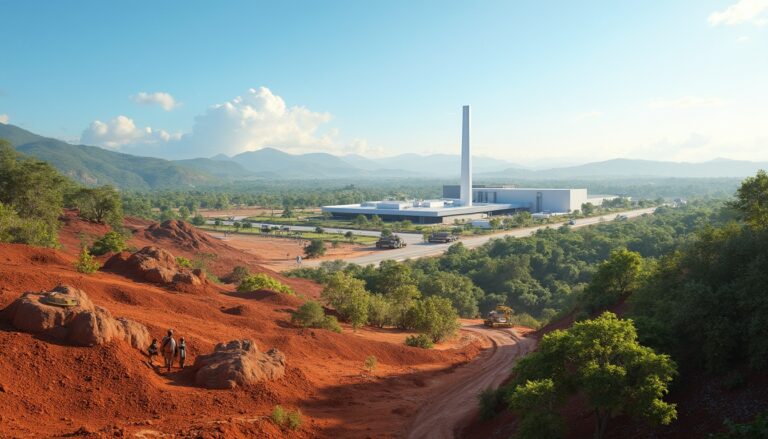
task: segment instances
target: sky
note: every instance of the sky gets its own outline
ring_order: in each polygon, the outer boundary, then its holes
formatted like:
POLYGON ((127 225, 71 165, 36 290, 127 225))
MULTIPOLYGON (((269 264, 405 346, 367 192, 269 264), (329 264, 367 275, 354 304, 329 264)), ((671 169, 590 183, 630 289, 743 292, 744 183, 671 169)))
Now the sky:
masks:
POLYGON ((697 162, 720 158, 768 161, 768 0, 528 1, 347 0, 265 1, 72 1, 4 0, 0 40, 6 60, 0 66, 0 123, 10 123, 43 135, 130 153, 168 158, 211 157, 273 146, 290 153, 323 152, 381 157, 407 153, 460 153, 461 105, 472 105, 472 142, 474 153, 529 166, 563 165, 622 157, 697 162))

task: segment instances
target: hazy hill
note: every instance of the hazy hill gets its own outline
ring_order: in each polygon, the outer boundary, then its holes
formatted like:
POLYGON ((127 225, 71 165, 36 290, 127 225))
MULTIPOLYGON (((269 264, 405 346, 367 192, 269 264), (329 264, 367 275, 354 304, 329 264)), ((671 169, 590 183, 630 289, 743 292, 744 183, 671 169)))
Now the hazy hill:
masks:
MULTIPOLYGON (((391 157, 381 158, 368 158, 358 155, 347 155, 342 157, 347 163, 365 170, 388 169, 397 169, 409 172, 415 175, 434 177, 452 177, 460 175, 461 155, 441 154, 421 155, 413 153, 408 153, 391 157)), ((524 167, 507 161, 479 156, 474 156, 472 162, 474 172, 481 173, 501 171, 509 168, 524 169, 524 167)))
POLYGON ((224 180, 234 180, 247 179, 255 174, 247 170, 239 164, 235 162, 226 160, 222 160, 214 158, 194 158, 196 159, 175 160, 171 162, 190 169, 199 171, 224 180))
POLYGON ((74 145, 58 140, 37 135, 13 125, 0 124, 0 138, 8 140, 18 151, 49 163, 64 174, 84 184, 91 185, 111 184, 119 188, 141 190, 175 187, 187 187, 214 182, 216 178, 211 175, 161 159, 137 156, 116 152, 93 146, 74 145))
POLYGON ((662 177, 695 178, 743 177, 755 174, 758 169, 768 169, 768 162, 755 162, 724 159, 717 159, 700 163, 673 162, 629 159, 615 159, 606 161, 589 163, 582 165, 534 171, 515 169, 506 169, 500 172, 482 173, 478 175, 484 178, 521 178, 544 179, 562 179, 577 178, 581 179, 600 178, 640 178, 645 177, 656 178, 662 177))

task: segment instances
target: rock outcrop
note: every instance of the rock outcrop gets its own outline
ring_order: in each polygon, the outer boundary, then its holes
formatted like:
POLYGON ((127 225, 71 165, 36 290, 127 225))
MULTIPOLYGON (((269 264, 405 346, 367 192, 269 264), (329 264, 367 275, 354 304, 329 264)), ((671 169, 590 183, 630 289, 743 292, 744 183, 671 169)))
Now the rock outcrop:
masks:
POLYGON ((135 348, 142 349, 149 345, 150 337, 147 328, 143 325, 134 321, 122 318, 114 318, 108 310, 93 303, 82 290, 61 284, 49 292, 37 293, 27 292, 13 302, 3 311, 3 315, 10 321, 13 326, 21 331, 49 336, 58 340, 76 345, 89 346, 104 344, 112 340, 125 340, 135 348))
POLYGON ((285 355, 274 348, 262 353, 251 340, 234 340, 225 344, 219 342, 211 354, 197 356, 192 369, 195 374, 195 381, 197 385, 208 388, 221 389, 229 389, 238 386, 246 386, 266 380, 274 380, 280 378, 284 375, 286 362, 285 355))
POLYGON ((114 256, 107 261, 104 268, 125 272, 135 278, 149 282, 160 284, 180 284, 197 286, 205 283, 206 279, 205 273, 199 269, 189 269, 180 267, 171 253, 159 247, 147 246, 132 254, 126 259, 124 255, 120 254, 114 256))

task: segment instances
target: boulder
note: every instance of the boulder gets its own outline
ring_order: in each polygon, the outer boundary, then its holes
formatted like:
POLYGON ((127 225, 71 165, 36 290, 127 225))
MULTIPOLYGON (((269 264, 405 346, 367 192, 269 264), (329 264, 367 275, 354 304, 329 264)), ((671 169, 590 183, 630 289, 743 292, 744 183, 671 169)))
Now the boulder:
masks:
POLYGON ((136 278, 149 282, 160 284, 179 284, 196 286, 205 283, 205 276, 203 271, 199 269, 192 270, 180 267, 171 253, 159 247, 147 246, 132 254, 126 260, 124 255, 115 255, 107 261, 104 268, 126 272, 136 278))
POLYGON ((61 341, 83 346, 91 346, 103 344, 115 339, 128 341, 134 348, 143 349, 149 345, 150 337, 146 327, 134 321, 122 318, 118 319, 114 318, 107 309, 93 304, 83 291, 66 285, 60 285, 49 292, 35 293, 31 292, 25 293, 4 310, 4 315, 16 329, 26 332, 45 335, 61 341), (51 303, 61 303, 67 305, 56 305, 51 303))
POLYGON ((250 340, 234 340, 225 344, 219 342, 211 354, 197 356, 192 368, 195 375, 196 384, 206 388, 221 389, 229 389, 239 386, 248 386, 266 380, 274 380, 284 376, 286 361, 284 354, 273 348, 266 352, 259 352, 255 344, 250 340))

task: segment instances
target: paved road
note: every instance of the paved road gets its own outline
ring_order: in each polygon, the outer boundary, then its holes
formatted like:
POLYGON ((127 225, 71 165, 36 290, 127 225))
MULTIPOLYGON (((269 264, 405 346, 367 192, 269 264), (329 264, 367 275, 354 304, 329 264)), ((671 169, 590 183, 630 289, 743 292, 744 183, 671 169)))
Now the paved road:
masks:
POLYGON ((445 439, 454 438, 459 431, 467 425, 479 409, 478 394, 488 388, 496 388, 509 376, 511 368, 517 360, 535 348, 535 340, 521 337, 512 329, 492 329, 479 325, 463 326, 464 330, 470 331, 490 339, 494 347, 479 357, 438 382, 430 398, 419 410, 410 425, 406 437, 410 439, 445 439))
MULTIPOLYGON (((395 260, 400 261, 413 258, 443 254, 454 243, 440 244, 424 243, 421 235, 416 235, 417 239, 412 234, 397 233, 408 241, 408 246, 400 249, 380 250, 368 255, 356 257, 344 258, 346 262, 362 265, 372 264, 377 265, 384 260, 395 260)), ((538 230, 550 227, 559 227, 560 223, 521 229, 516 229, 504 232, 465 238, 459 240, 468 248, 476 248, 495 238, 502 238, 507 236, 516 237, 524 237, 529 236, 538 230)), ((617 215, 624 215, 629 218, 637 217, 647 213, 652 213, 656 208, 643 209, 612 213, 598 217, 593 217, 574 220, 573 228, 579 228, 599 223, 605 221, 613 221, 617 215)), ((317 266, 322 262, 315 260, 304 261, 304 266, 317 266)))
MULTIPOLYGON (((380 231, 337 228, 327 227, 323 227, 325 233, 332 234, 338 234, 342 235, 349 231, 358 236, 370 236, 379 237, 381 233, 380 231)), ((311 226, 291 225, 287 226, 268 223, 257 223, 252 223, 252 227, 256 229, 260 229, 262 225, 266 225, 270 227, 276 226, 281 227, 288 227, 290 231, 313 232, 316 230, 316 226, 311 226)), ((408 244, 417 244, 423 242, 423 235, 420 233, 402 233, 398 232, 397 234, 408 244)), ((232 225, 234 221, 221 221, 221 224, 226 225, 232 225)), ((209 220, 205 222, 210 225, 214 224, 214 220, 209 220)))

